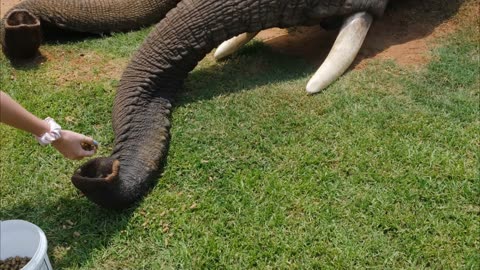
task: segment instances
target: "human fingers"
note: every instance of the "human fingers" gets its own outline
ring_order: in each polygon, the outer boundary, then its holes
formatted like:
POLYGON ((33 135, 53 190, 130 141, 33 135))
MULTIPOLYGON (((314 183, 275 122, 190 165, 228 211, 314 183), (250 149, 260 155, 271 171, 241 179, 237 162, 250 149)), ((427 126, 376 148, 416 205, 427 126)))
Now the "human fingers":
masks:
POLYGON ((83 136, 81 144, 83 150, 87 151, 92 151, 96 152, 96 151, 98 147, 98 142, 97 142, 92 138, 87 136, 83 136))
POLYGON ((87 150, 89 151, 82 149, 78 154, 77 159, 81 159, 85 157, 89 157, 94 155, 96 153, 96 149, 92 150, 87 150))

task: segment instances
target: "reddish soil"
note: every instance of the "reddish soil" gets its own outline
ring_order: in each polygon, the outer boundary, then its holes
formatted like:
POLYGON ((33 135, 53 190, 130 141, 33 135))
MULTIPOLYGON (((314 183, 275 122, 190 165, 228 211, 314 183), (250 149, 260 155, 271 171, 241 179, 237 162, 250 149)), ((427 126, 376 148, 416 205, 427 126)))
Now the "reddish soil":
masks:
MULTIPOLYGON (((375 21, 353 67, 360 68, 366 65, 371 59, 391 59, 404 66, 418 67, 429 61, 429 49, 434 45, 436 40, 455 30, 461 21, 476 18, 479 7, 479 0, 425 0, 421 1, 415 0, 392 0, 384 16, 375 21)), ((274 50, 284 53, 302 57, 315 64, 321 64, 328 53, 336 37, 337 31, 326 31, 319 27, 301 27, 288 30, 275 28, 263 31, 257 36, 274 50)), ((1 15, 5 14, 12 6, 21 0, 1 0, 1 15)))
MULTIPOLYGON (((426 0, 422 1, 414 0, 391 0, 390 5, 383 17, 375 21, 352 68, 363 68, 371 59, 391 59, 404 66, 417 67, 421 66, 429 61, 429 50, 435 45, 435 41, 449 33, 453 32, 458 26, 460 21, 476 18, 479 7, 479 1, 477 0, 463 2, 458 0, 426 0)), ((335 40, 338 31, 325 31, 319 26, 312 27, 301 27, 290 30, 276 28, 263 31, 257 36, 275 51, 302 57, 318 66, 323 62, 335 40)))
POLYGON ((91 52, 80 53, 66 52, 52 53, 44 51, 43 56, 48 60, 48 64, 52 66, 48 75, 56 82, 54 84, 59 86, 71 83, 85 82, 109 79, 120 79, 122 72, 126 67, 129 59, 113 59, 91 52))
POLYGON ((0 17, 2 17, 3 19, 4 14, 12 7, 17 3, 21 2, 21 0, 0 0, 0 17))

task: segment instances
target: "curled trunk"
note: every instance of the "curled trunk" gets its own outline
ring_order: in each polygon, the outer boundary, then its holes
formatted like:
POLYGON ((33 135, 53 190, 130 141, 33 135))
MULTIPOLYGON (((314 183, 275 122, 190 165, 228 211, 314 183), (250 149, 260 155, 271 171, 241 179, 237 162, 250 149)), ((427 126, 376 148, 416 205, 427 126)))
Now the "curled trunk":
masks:
POLYGON ((106 33, 132 30, 159 22, 169 10, 173 8, 181 0, 139 0, 135 1, 127 0, 27 0, 20 3, 7 12, 0 26, 0 41, 6 55, 16 58, 28 58, 36 53, 41 41, 42 30, 46 27, 53 27, 73 31, 93 33, 106 33))
POLYGON ((321 18, 342 14, 354 13, 360 11, 358 5, 366 1, 356 1, 357 5, 341 6, 346 1, 318 0, 228 0, 224 1, 210 0, 183 0, 156 26, 136 53, 123 74, 115 100, 113 112, 113 124, 115 135, 115 146, 111 157, 92 160, 81 167, 72 177, 73 184, 85 193, 87 197, 101 206, 111 208, 123 208, 141 198, 159 175, 165 161, 168 148, 170 121, 169 121, 171 104, 174 96, 182 86, 185 78, 203 57, 224 40, 245 32, 254 32, 273 27, 290 27, 300 25, 310 25, 318 22, 311 10, 323 4, 323 17, 315 14, 321 18))

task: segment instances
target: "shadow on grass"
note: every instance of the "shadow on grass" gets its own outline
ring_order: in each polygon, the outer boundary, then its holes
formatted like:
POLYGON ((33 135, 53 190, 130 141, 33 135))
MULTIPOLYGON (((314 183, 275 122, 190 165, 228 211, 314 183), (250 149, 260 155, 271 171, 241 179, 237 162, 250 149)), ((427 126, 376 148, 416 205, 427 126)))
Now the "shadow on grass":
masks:
POLYGON ((23 59, 17 59, 7 58, 10 62, 10 63, 15 69, 24 71, 33 70, 37 69, 41 64, 47 61, 47 58, 43 55, 39 53, 37 53, 33 58, 23 59))
POLYGON ((52 45, 60 43, 72 43, 79 42, 87 40, 99 39, 101 38, 110 36, 110 34, 95 34, 91 33, 79 32, 63 29, 58 28, 50 26, 43 27, 44 39, 43 45, 44 44, 52 45))
POLYGON ((73 197, 71 198, 61 198, 55 201, 47 199, 44 201, 30 201, 23 204, 18 204, 11 208, 7 209, 2 209, 1 214, 3 220, 14 219, 22 219, 33 223, 40 227, 46 234, 48 242, 48 253, 54 269, 62 269, 70 267, 78 267, 83 265, 90 259, 94 250, 107 246, 111 240, 112 236, 116 235, 127 226, 135 207, 121 212, 114 212, 102 209, 82 198, 73 197))
MULTIPOLYGON (((217 96, 233 93, 271 84, 299 79, 305 77, 305 85, 308 77, 314 70, 312 66, 302 59, 274 52, 271 48, 260 42, 254 41, 236 54, 234 58, 215 64, 205 68, 198 68, 190 73, 185 83, 185 87, 177 97, 176 106, 180 106, 192 102, 200 100, 207 100, 217 96)), ((299 94, 305 94, 304 89, 298 89, 299 94)))

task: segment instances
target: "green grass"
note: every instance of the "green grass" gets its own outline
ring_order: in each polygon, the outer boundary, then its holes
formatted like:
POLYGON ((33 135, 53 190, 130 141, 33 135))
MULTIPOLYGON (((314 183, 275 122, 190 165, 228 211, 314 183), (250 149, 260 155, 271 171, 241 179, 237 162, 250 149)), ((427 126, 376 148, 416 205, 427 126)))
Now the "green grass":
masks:
MULTIPOLYGON (((69 179, 74 169, 82 163, 65 160, 53 148, 41 148, 29 134, 0 125, 0 187, 1 197, 0 219, 25 219, 39 225, 45 232, 49 241, 49 255, 56 269, 161 269, 165 268, 206 269, 289 269, 402 268, 477 269, 480 265, 479 217, 480 213, 479 152, 479 57, 477 29, 468 27, 450 36, 433 53, 435 58, 424 70, 414 71, 400 67, 391 62, 373 62, 366 69, 351 71, 321 94, 307 97, 303 89, 314 68, 300 59, 275 53, 258 43, 249 46, 231 60, 218 64, 209 56, 192 72, 173 112, 172 140, 166 170, 153 190, 137 208, 118 213, 100 209, 78 194, 69 179)), ((113 145, 111 109, 118 77, 105 76, 102 66, 84 76, 72 76, 80 67, 73 64, 80 54, 94 54, 100 59, 95 66, 115 61, 125 63, 148 31, 144 31, 59 45, 49 44, 42 49, 55 57, 38 66, 16 69, 0 57, 1 87, 36 115, 54 117, 65 128, 91 135, 101 142, 100 155, 108 155, 113 145)))

